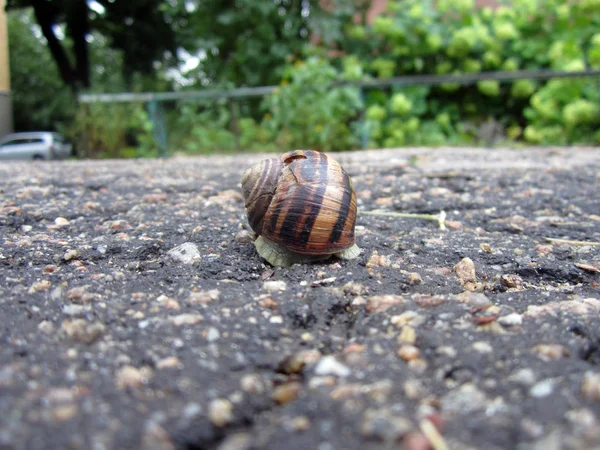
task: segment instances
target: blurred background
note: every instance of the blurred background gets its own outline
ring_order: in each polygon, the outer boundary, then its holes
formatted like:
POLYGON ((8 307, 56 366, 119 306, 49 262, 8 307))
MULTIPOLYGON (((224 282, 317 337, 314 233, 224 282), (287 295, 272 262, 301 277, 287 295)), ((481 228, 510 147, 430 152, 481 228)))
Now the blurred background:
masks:
POLYGON ((75 144, 77 156, 96 158, 137 157, 313 148, 325 151, 410 146, 475 145, 600 145, 600 0, 242 0, 0 0, 0 136, 10 131, 56 130, 75 144))

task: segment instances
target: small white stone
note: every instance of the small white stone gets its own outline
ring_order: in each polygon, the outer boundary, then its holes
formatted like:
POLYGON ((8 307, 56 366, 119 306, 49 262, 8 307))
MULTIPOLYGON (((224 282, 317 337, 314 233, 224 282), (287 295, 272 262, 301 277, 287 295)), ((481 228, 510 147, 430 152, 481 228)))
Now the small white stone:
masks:
POLYGON ((263 287, 266 291, 270 292, 281 291, 285 291, 286 289, 286 283, 283 281, 265 281, 263 285, 263 287))
POLYGON ((315 374, 322 376, 333 375, 341 377, 345 377, 350 375, 351 371, 348 367, 336 360, 334 356, 329 355, 322 358, 318 363, 315 369, 315 374))
POLYGON ((554 379, 546 379, 537 383, 531 388, 529 393, 532 397, 539 398, 547 397, 553 393, 556 382, 554 379))
POLYGON ((509 314, 504 316, 498 317, 497 322, 504 326, 517 326, 522 324, 523 320, 522 315, 517 313, 511 313, 509 314))
POLYGON ((227 425, 232 422, 233 416, 233 407, 231 402, 226 399, 221 399, 219 398, 214 400, 210 403, 209 408, 208 415, 210 420, 214 425, 218 427, 222 427, 227 425))
POLYGON ((201 260, 201 255, 199 249, 194 243, 186 242, 168 251, 167 255, 175 261, 185 264, 192 264, 201 260))
POLYGON ((474 343, 473 342, 472 348, 473 346, 473 349, 481 353, 491 353, 493 350, 492 346, 487 342, 483 341, 479 341, 474 343))
POLYGON ((532 369, 524 368, 514 371, 508 378, 509 381, 525 386, 531 386, 536 381, 536 377, 532 369))
POLYGON ((214 327, 210 327, 207 331, 206 337, 208 341, 209 342, 213 342, 219 339, 220 335, 220 333, 218 329, 214 327))
POLYGON ((63 217, 57 217, 54 222, 55 222, 55 225, 59 227, 66 226, 70 224, 69 220, 63 217))
POLYGON ((74 249, 68 249, 63 256, 63 259, 66 261, 72 260, 78 256, 78 251, 74 249))

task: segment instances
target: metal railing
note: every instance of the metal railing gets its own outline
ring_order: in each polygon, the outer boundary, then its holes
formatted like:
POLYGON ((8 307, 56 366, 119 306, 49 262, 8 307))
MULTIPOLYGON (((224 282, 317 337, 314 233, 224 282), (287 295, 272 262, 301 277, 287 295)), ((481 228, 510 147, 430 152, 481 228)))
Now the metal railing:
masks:
MULTIPOLYGON (((147 104, 150 117, 153 123, 154 137, 162 155, 166 155, 168 151, 167 144, 167 129, 164 119, 164 113, 160 103, 171 101, 195 101, 225 99, 241 99, 271 95, 280 86, 262 86, 260 87, 246 87, 229 89, 186 90, 175 92, 161 92, 98 94, 81 94, 77 97, 81 103, 112 103, 143 102, 147 104)), ((542 80, 569 78, 598 77, 600 90, 600 70, 594 69, 579 71, 557 71, 545 69, 541 70, 528 70, 487 72, 437 75, 411 75, 380 79, 369 79, 358 81, 341 81, 333 83, 333 87, 338 86, 354 86, 360 89, 381 88, 397 86, 425 85, 432 86, 450 83, 462 85, 471 85, 480 81, 491 80, 502 82, 509 82, 523 79, 542 80)), ((366 141, 363 137, 363 148, 366 141)))

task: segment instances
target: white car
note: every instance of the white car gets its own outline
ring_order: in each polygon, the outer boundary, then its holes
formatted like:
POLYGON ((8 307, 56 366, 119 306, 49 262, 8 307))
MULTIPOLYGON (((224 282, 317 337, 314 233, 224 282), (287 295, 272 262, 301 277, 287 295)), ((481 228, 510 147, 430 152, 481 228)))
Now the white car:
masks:
POLYGON ((63 159, 71 156, 73 148, 71 143, 61 134, 54 132, 24 132, 20 133, 14 133, 6 135, 0 139, 0 160, 46 160, 63 159))

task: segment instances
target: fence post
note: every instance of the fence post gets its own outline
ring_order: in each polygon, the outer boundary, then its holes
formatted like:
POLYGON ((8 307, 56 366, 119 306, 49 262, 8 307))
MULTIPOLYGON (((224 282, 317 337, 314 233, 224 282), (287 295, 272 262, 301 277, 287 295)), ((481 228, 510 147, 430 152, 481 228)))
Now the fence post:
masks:
POLYGON ((360 114, 359 127, 359 132, 361 143, 361 147, 364 151, 368 148, 368 143, 370 135, 369 130, 367 124, 365 120, 365 113, 366 109, 364 88, 361 85, 359 88, 361 102, 362 104, 362 109, 360 114))
POLYGON ((240 137, 239 114, 239 105, 237 101, 233 98, 229 100, 231 116, 231 127, 234 135, 235 143, 235 148, 238 152, 241 150, 240 145, 240 137))
POLYGON ((156 144, 159 149, 159 157, 165 157, 168 153, 168 145, 167 128, 164 116, 164 111, 160 102, 155 99, 151 99, 147 104, 147 108, 152 125, 152 133, 156 144))

